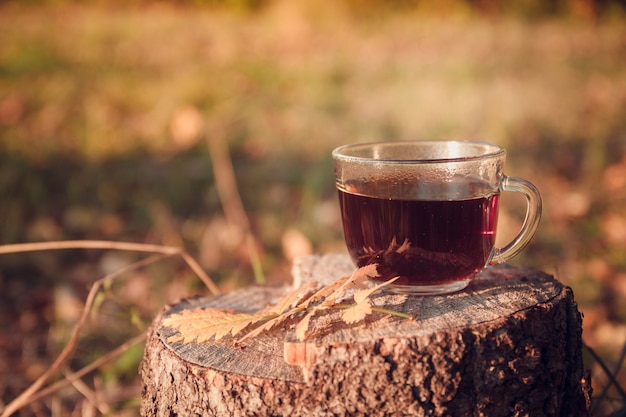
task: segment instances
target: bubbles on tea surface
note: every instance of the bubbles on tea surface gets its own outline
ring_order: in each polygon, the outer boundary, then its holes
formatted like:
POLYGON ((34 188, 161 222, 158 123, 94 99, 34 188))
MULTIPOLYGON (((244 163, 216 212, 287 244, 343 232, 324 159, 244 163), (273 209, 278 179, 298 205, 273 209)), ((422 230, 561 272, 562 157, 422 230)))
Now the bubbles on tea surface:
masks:
POLYGON ((487 182, 474 178, 463 177, 459 176, 446 181, 419 181, 416 199, 421 200, 462 200, 488 196, 494 193, 487 182))
POLYGON ((346 193, 384 199, 417 200, 462 200, 493 195, 496 191, 487 182, 474 178, 460 176, 447 179, 441 179, 429 177, 425 180, 422 176, 410 175, 363 178, 347 182, 343 188, 346 193))

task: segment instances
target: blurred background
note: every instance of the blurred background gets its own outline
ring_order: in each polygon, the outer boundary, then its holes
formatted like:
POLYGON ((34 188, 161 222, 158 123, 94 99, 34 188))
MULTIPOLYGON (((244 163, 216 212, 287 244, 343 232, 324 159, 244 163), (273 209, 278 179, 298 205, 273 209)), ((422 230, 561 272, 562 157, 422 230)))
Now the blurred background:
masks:
MULTIPOLYGON (((330 152, 344 143, 380 140, 439 139, 473 139, 497 143, 508 148, 507 174, 532 180, 544 195, 544 217, 534 241, 512 263, 542 269, 572 287, 584 319, 583 340, 604 362, 586 353, 586 363, 592 373, 595 415, 624 415, 626 401, 615 386, 605 391, 608 379, 601 364, 615 373, 622 365, 626 337, 626 2, 615 0, 315 0, 244 0, 94 1, 47 0, 41 1, 0 1, 0 244, 97 239, 183 247, 225 292, 253 283, 289 283, 290 262, 296 255, 344 251, 330 152)), ((93 282, 146 256, 126 251, 71 249, 0 255, 0 410, 46 369, 66 343, 93 282)), ((76 371, 147 328, 159 308, 182 297, 210 293, 180 258, 171 258, 128 272, 101 291, 75 353, 63 372, 76 371)), ((70 387, 31 403, 19 415, 136 415, 140 390, 137 369, 143 351, 139 344, 70 387)), ((504 242, 516 233, 523 217, 524 202, 506 194, 499 224, 499 241, 504 242)), ((626 388, 626 369, 615 377, 626 388)))

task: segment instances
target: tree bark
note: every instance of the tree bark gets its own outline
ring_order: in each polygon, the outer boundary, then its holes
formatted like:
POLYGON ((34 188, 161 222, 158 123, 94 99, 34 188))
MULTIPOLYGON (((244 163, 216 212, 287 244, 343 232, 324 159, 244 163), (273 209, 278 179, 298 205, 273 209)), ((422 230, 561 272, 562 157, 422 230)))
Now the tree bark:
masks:
MULTIPOLYGON (((272 332, 246 340, 245 346, 235 346, 231 338, 203 343, 170 343, 167 338, 176 332, 162 325, 162 320, 170 314, 199 307, 231 308, 252 311, 273 303, 288 291, 290 287, 252 287, 215 297, 187 299, 161 310, 150 328, 141 369, 143 384, 141 412, 143 416, 249 416, 557 416, 589 416, 590 386, 582 364, 581 319, 571 290, 543 272, 530 269, 501 266, 484 270, 465 290, 451 295, 426 297, 386 294, 374 297, 374 304, 415 315, 415 321, 375 312, 361 322, 349 326, 341 321, 339 312, 329 311, 314 318, 309 326, 315 331, 305 342, 296 341, 293 329, 272 332)), ((316 255, 297 259, 293 267, 295 287, 312 280, 328 282, 352 272, 353 268, 346 255, 316 255)))

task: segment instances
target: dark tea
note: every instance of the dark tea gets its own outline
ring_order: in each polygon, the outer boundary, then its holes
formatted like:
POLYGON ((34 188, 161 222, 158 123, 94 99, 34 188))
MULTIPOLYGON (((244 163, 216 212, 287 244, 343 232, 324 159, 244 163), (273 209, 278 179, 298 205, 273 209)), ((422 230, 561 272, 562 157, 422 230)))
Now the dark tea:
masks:
POLYGON ((377 264, 378 276, 371 279, 382 281, 397 277, 395 281, 384 287, 385 291, 417 295, 438 295, 460 291, 468 285, 475 275, 489 265, 501 264, 516 256, 531 240, 539 224, 542 205, 540 193, 534 185, 525 179, 504 175, 503 170, 507 154, 503 147, 485 142, 464 141, 427 140, 423 141, 392 141, 348 144, 338 147, 332 151, 336 186, 339 191, 345 241, 355 264, 360 267, 369 264, 377 264), (503 247, 494 246, 500 194, 505 191, 520 193, 526 197, 526 215, 517 235, 503 247))
POLYGON ((348 191, 339 190, 339 196, 346 244, 352 258, 358 267, 377 262, 379 276, 374 279, 383 281, 400 275, 395 284, 410 286, 437 286, 470 279, 485 266, 494 247, 499 195, 480 182, 466 182, 416 184, 402 190, 402 195, 393 195, 383 198, 386 188, 397 190, 399 185, 378 181, 374 184, 349 183, 348 191))

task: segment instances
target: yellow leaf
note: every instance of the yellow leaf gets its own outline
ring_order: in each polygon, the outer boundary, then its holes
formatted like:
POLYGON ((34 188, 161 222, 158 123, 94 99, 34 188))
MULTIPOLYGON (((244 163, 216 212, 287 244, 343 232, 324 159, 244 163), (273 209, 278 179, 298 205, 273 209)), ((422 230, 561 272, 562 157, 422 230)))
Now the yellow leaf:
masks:
POLYGON ((235 335, 252 323, 263 319, 264 315, 246 313, 234 310, 210 308, 201 308, 192 310, 185 310, 180 313, 173 314, 167 317, 163 321, 163 325, 177 330, 181 334, 170 337, 167 341, 174 342, 182 342, 184 343, 196 341, 198 343, 206 342, 212 338, 219 340, 228 334, 235 335))
POLYGON ((297 307, 287 312, 269 319, 262 325, 252 330, 237 341, 237 344, 241 343, 246 340, 250 338, 255 337, 265 331, 269 331, 273 327, 283 322, 295 314, 304 310, 302 307, 297 307))
POLYGON ((400 278, 397 276, 373 287, 361 290, 354 294, 354 301, 358 304, 362 302, 373 294, 381 289, 386 286, 389 285, 400 278))
POLYGON ((305 302, 301 304, 303 307, 307 307, 312 304, 324 299, 334 292, 338 288, 347 280, 351 277, 347 276, 338 279, 330 283, 323 287, 305 301, 305 302))
POLYGON ((371 294, 372 293, 371 288, 367 289, 361 290, 360 291, 354 294, 354 300, 357 304, 362 302, 368 298, 371 294))
POLYGON ((377 275, 376 263, 356 269, 351 275, 339 279, 317 290, 318 284, 313 282, 292 291, 284 296, 275 304, 254 313, 250 313, 229 309, 203 308, 184 311, 170 315, 163 320, 163 325, 177 330, 178 334, 168 338, 168 342, 193 342, 202 343, 212 339, 218 340, 228 335, 235 336, 245 330, 251 329, 235 343, 240 343, 282 324, 285 330, 284 322, 298 315, 307 312, 299 321, 295 328, 298 340, 305 339, 312 318, 318 311, 330 308, 346 308, 339 304, 339 300, 345 297, 348 289, 359 289, 354 296, 356 304, 346 309, 342 314, 343 321, 349 324, 360 321, 373 311, 369 298, 374 292, 396 280, 395 278, 370 288, 365 286, 369 278, 377 275))
POLYGON ((308 329, 310 321, 316 310, 312 310, 304 316, 300 322, 297 325, 295 329, 295 333, 296 337, 299 341, 304 341, 306 336, 306 332, 308 329))
POLYGON ((346 290, 354 288, 363 288, 364 284, 370 277, 378 275, 377 270, 377 264, 369 264, 357 269, 348 277, 342 280, 332 293, 328 295, 322 305, 327 306, 332 306, 339 297, 344 294, 346 290))
POLYGON ((314 281, 306 285, 296 289, 286 295, 279 300, 275 306, 266 309, 267 312, 272 313, 279 315, 283 313, 290 308, 293 308, 300 304, 304 302, 311 297, 313 290, 317 287, 318 283, 314 281))
POLYGON ((372 313, 371 304, 367 301, 363 301, 352 306, 343 311, 342 319, 345 323, 350 324, 355 323, 364 319, 367 315, 372 313))

